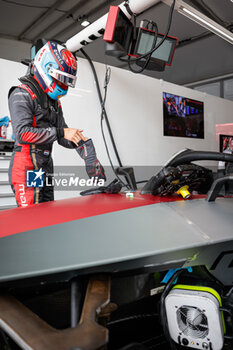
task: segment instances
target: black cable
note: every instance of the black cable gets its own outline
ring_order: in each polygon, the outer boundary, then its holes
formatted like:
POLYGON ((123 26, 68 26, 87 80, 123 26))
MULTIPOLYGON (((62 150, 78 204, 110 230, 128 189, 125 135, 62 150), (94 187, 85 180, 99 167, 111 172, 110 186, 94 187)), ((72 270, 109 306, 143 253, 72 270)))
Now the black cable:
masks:
MULTIPOLYGON (((147 53, 135 58, 131 58, 130 60, 131 62, 135 62, 143 58, 147 58, 149 56, 147 55, 152 55, 154 51, 156 51, 163 43, 165 41, 170 30, 171 25, 172 21, 173 11, 174 13, 175 1, 177 0, 173 0, 173 2, 170 9, 169 13, 168 22, 167 28, 163 38, 155 47, 148 52, 147 53)), ((128 59, 126 59, 119 57, 119 60, 124 62, 128 62, 128 59)))
POLYGON ((154 346, 148 348, 148 350, 154 350, 158 348, 158 346, 160 350, 162 345, 164 348, 164 345, 168 344, 167 343, 165 339, 164 341, 162 341, 158 344, 154 346))
POLYGON ((106 66, 106 70, 104 82, 104 89, 105 93, 104 91, 103 105, 105 106, 106 99, 107 95, 107 90, 111 75, 111 68, 107 66, 107 63, 106 66))
MULTIPOLYGON (((149 55, 148 55, 142 67, 138 71, 138 69, 136 70, 132 67, 131 62, 130 60, 131 56, 128 56, 128 61, 127 61, 129 69, 134 73, 140 73, 144 71, 147 67, 149 63, 151 58, 151 54, 149 55)), ((128 1, 125 1, 125 5, 126 9, 128 12, 133 18, 134 23, 133 26, 134 26, 133 31, 133 41, 136 41, 137 28, 136 25, 136 14, 131 11, 128 1)), ((147 29, 149 26, 149 22, 152 26, 152 31, 154 28, 154 38, 152 46, 152 49, 154 49, 156 45, 158 34, 158 28, 156 23, 152 21, 145 20, 147 23, 147 29)), ((138 60, 138 62, 140 58, 140 60, 142 59, 141 56, 138 60)))
POLYGON ((160 303, 160 312, 162 325, 164 333, 166 337, 169 342, 171 349, 173 350, 177 349, 172 340, 169 333, 167 320, 165 306, 165 299, 169 292, 172 287, 173 282, 174 282, 179 275, 185 271, 184 269, 180 269, 175 272, 166 285, 161 296, 160 303))
POLYGON ((107 154, 111 167, 115 175, 120 182, 123 186, 124 187, 128 187, 120 178, 116 172, 112 162, 107 143, 104 132, 103 124, 105 113, 105 103, 107 95, 107 86, 109 82, 110 78, 110 74, 108 72, 112 71, 108 67, 106 70, 105 80, 104 91, 104 96, 102 104, 101 117, 101 131, 107 154))
MULTIPOLYGON (((131 62, 131 56, 128 57, 128 66, 130 70, 134 73, 142 73, 147 67, 150 61, 152 53, 148 55, 146 60, 143 66, 138 71, 138 69, 136 70, 132 67, 131 62)), ((155 49, 157 41, 158 35, 158 28, 156 23, 152 21, 147 21, 149 22, 153 25, 152 26, 154 33, 154 38, 152 46, 152 49, 155 49)), ((144 59, 140 56, 137 61, 144 59)))
MULTIPOLYGON (((173 0, 173 2, 170 9, 169 14, 168 23, 166 31, 163 38, 154 49, 152 49, 148 52, 145 54, 141 55, 141 56, 136 58, 132 58, 131 61, 136 61, 141 59, 142 58, 146 57, 151 54, 159 48, 163 43, 165 41, 168 34, 169 33, 172 21, 173 11, 174 13, 175 1, 177 0, 173 0)), ((120 60, 125 61, 127 61, 126 60, 119 58, 120 60)))
POLYGON ((144 319, 150 317, 158 316, 160 314, 156 313, 151 313, 153 314, 144 314, 134 315, 126 317, 112 321, 108 322, 107 325, 107 326, 117 324, 123 322, 131 321, 132 320, 139 320, 144 319))
POLYGON ((233 292, 233 288, 232 286, 228 292, 227 292, 226 296, 229 297, 233 292))
POLYGON ((101 106, 101 129, 104 142, 107 153, 111 167, 114 173, 123 186, 125 186, 128 188, 130 187, 124 183, 119 177, 118 175, 117 175, 110 157, 109 151, 108 149, 106 140, 103 129, 103 119, 105 119, 106 123, 109 133, 110 137, 115 153, 117 159, 120 167, 122 167, 122 163, 119 155, 117 149, 113 135, 111 129, 107 115, 105 108, 105 103, 107 90, 106 89, 109 81, 106 77, 105 82, 105 87, 106 85, 104 100, 101 93, 98 79, 94 65, 91 59, 87 53, 82 49, 80 49, 81 53, 85 56, 89 63, 91 67, 94 77, 96 84, 97 91, 101 106))
POLYGON ((145 340, 146 341, 142 341, 142 344, 146 345, 145 344, 150 342, 154 340, 157 340, 161 338, 164 338, 164 336, 165 335, 161 334, 157 336, 155 336, 150 338, 145 340))
POLYGON ((155 345, 150 346, 148 347, 147 345, 147 350, 153 350, 157 348, 158 346, 160 350, 161 349, 161 345, 166 344, 167 344, 167 341, 165 340, 161 341, 159 341, 161 342, 155 345))
POLYGON ((194 41, 203 38, 201 37, 205 37, 205 36, 210 34, 210 32, 208 31, 204 31, 206 32, 203 32, 200 34, 190 37, 186 38, 187 39, 183 39, 179 41, 178 40, 177 48, 181 46, 186 44, 186 43, 194 41))
POLYGON ((111 140, 119 165, 120 166, 122 167, 122 163, 120 159, 113 136, 109 122, 105 108, 103 104, 103 99, 101 93, 99 84, 98 79, 95 68, 92 61, 87 53, 81 48, 80 50, 82 53, 87 59, 90 65, 93 72, 94 77, 96 84, 98 95, 102 109, 103 110, 106 122, 110 136, 111 140))

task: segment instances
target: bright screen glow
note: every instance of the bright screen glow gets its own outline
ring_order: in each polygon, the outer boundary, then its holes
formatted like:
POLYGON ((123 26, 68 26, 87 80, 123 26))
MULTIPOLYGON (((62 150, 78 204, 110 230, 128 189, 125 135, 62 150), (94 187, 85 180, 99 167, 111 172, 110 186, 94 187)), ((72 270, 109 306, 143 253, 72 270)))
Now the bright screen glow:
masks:
POLYGON ((174 136, 196 138, 204 138, 204 102, 195 100, 163 92, 163 99, 164 121, 164 136, 174 136))

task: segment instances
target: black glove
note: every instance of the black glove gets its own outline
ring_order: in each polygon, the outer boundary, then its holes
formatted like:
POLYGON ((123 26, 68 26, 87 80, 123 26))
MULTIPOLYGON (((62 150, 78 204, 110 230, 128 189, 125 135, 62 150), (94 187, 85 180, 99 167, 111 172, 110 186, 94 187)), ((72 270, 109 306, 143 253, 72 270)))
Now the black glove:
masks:
POLYGON ((115 179, 109 184, 109 185, 104 188, 104 193, 106 193, 115 194, 120 192, 122 187, 122 183, 119 180, 115 179))
POLYGON ((119 180, 115 179, 107 186, 103 186, 96 188, 94 188, 80 192, 80 195, 83 196, 96 194, 103 193, 116 194, 120 192, 122 187, 122 185, 119 180))
POLYGON ((82 140, 77 144, 79 145, 76 149, 77 152, 80 156, 84 160, 87 174, 88 174, 89 178, 93 177, 97 177, 98 179, 102 179, 106 182, 106 178, 104 169, 97 158, 95 148, 93 143, 91 139, 86 140, 88 141, 82 141, 82 140))

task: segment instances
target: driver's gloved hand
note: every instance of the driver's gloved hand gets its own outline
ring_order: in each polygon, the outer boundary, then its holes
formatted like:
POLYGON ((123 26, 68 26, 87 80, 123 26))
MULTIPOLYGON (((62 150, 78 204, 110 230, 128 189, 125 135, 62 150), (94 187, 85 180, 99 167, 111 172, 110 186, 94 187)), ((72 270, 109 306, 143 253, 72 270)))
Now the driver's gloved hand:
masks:
POLYGON ((122 187, 122 185, 118 179, 114 179, 108 186, 104 187, 104 190, 102 190, 106 193, 115 194, 120 192, 122 187))
POLYGON ((88 174, 89 178, 93 177, 97 177, 99 179, 103 179, 105 182, 106 180, 105 172, 103 167, 97 158, 95 148, 91 138, 86 141, 82 141, 82 140, 77 144, 79 145, 76 149, 77 152, 80 156, 84 160, 87 174, 88 174))
POLYGON ((115 179, 107 186, 101 186, 97 188, 94 188, 80 192, 80 195, 83 196, 97 194, 101 193, 116 194, 120 192, 122 187, 122 186, 121 182, 117 179, 115 179))

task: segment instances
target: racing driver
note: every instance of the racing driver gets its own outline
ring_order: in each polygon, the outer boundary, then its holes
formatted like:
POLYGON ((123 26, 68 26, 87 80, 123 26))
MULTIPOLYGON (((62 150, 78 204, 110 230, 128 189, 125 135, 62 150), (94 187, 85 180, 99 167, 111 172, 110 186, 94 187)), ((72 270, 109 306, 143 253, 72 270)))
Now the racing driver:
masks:
POLYGON ((95 176, 99 179, 105 179, 104 170, 96 157, 95 149, 91 139, 84 137, 82 130, 68 127, 65 123, 59 98, 66 95, 69 87, 74 87, 76 82, 77 62, 73 54, 61 45, 53 41, 48 41, 37 53, 27 75, 19 79, 22 84, 9 90, 9 108, 11 116, 13 131, 15 138, 15 144, 10 164, 9 173, 9 180, 14 193, 15 193, 17 205, 21 207, 25 207, 29 205, 54 200, 54 190, 52 186, 34 187, 28 187, 26 182, 27 170, 35 170, 51 174, 53 171, 53 161, 51 155, 53 142, 56 141, 63 147, 75 149, 84 160, 89 177, 95 176))

